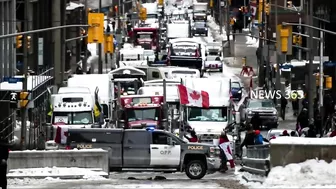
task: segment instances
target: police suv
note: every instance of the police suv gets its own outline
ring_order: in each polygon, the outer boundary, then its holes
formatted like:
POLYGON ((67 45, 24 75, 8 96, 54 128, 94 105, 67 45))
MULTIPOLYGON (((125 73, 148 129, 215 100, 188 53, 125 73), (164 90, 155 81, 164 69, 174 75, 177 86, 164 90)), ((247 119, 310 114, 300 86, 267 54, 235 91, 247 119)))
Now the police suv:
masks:
POLYGON ((156 130, 152 128, 142 129, 103 129, 69 129, 68 134, 67 149, 82 149, 101 148, 109 152, 109 166, 111 171, 146 171, 185 172, 190 179, 200 179, 204 177, 206 173, 212 173, 218 170, 220 166, 219 149, 213 145, 197 143, 188 143, 182 140, 171 133, 161 130, 156 130))

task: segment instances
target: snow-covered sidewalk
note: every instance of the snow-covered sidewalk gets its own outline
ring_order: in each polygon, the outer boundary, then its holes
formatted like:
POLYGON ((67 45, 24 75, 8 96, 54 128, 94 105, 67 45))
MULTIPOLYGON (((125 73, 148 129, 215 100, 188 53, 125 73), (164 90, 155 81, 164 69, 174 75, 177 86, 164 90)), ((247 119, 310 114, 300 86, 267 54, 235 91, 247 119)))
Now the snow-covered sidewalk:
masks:
POLYGON ((105 172, 100 170, 88 169, 72 167, 70 168, 58 167, 54 167, 50 168, 46 167, 47 168, 38 168, 16 169, 11 169, 7 175, 8 178, 41 178, 39 179, 46 178, 51 178, 70 179, 74 179, 99 178, 103 179, 104 177, 108 177, 108 173, 105 172))
MULTIPOLYGON (((208 26, 212 35, 213 39, 217 41, 225 41, 229 40, 227 38, 225 27, 222 28, 222 35, 220 35, 220 29, 219 25, 215 22, 214 18, 210 16, 208 16, 207 21, 208 26)), ((229 36, 230 40, 234 40, 233 39, 232 35, 229 36)))
POLYGON ((336 188, 336 159, 330 163, 328 163, 322 160, 308 160, 304 162, 297 164, 290 164, 284 167, 273 167, 267 178, 257 176, 246 173, 237 173, 240 177, 244 176, 252 182, 247 182, 242 178, 240 182, 250 188, 254 188, 259 189, 263 188, 267 189, 272 188, 309 188, 313 189, 326 188, 336 188), (255 181, 261 181, 261 183, 255 181))

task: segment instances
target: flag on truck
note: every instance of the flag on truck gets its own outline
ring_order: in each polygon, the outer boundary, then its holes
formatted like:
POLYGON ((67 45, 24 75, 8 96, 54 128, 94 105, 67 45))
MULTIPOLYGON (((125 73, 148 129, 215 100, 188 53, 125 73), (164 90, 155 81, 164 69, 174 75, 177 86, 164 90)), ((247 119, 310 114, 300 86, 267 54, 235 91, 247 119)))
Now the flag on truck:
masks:
POLYGON ((207 108, 209 107, 209 96, 208 92, 204 91, 198 91, 188 88, 183 85, 178 85, 178 92, 180 100, 180 104, 190 106, 200 107, 207 108))

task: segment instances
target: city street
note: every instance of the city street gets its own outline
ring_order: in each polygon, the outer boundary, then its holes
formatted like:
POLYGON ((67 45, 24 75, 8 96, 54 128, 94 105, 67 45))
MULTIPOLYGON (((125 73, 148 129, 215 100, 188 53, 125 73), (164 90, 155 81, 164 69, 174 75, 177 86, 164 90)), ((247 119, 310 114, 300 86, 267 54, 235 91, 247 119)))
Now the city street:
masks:
POLYGON ((155 189, 160 188, 167 188, 171 189, 176 188, 209 188, 216 189, 214 188, 240 189, 244 189, 244 186, 240 185, 238 180, 236 180, 236 176, 232 170, 224 174, 218 173, 207 175, 203 179, 199 180, 195 180, 191 181, 190 179, 186 177, 184 173, 115 173, 111 173, 110 177, 109 179, 101 178, 88 178, 88 180, 63 180, 51 179, 37 180, 29 179, 19 180, 15 179, 13 180, 9 180, 9 189, 31 189, 35 188, 42 189, 51 189, 55 188, 60 189, 89 189, 98 187, 103 189, 112 188, 151 188, 155 189), (155 175, 156 176, 162 176, 155 181, 155 175))

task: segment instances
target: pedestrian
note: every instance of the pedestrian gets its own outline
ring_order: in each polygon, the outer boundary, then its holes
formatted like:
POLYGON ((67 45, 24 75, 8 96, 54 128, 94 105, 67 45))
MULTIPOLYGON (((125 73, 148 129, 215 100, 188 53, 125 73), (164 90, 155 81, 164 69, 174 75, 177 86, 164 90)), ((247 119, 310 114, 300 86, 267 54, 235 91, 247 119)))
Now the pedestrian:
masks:
POLYGON ((285 120, 286 108, 288 102, 287 101, 287 100, 284 95, 281 95, 281 116, 283 120, 285 120))
POLYGON ((262 126, 262 122, 261 120, 258 112, 255 112, 255 113, 252 117, 250 121, 250 123, 251 123, 254 130, 260 130, 262 126))
POLYGON ((9 146, 8 142, 4 138, 0 138, 0 187, 3 189, 7 189, 7 176, 6 178, 7 170, 7 162, 9 154, 9 146))
POLYGON ((112 28, 114 32, 115 30, 115 28, 116 24, 115 19, 112 18, 112 28))
POLYGON ((308 133, 306 137, 309 138, 316 138, 316 133, 315 128, 313 124, 310 124, 309 127, 308 133))
POLYGON ((287 130, 285 130, 282 132, 282 136, 290 136, 287 130))
MULTIPOLYGON (((294 98, 296 99, 292 99, 291 98, 292 102, 293 115, 296 116, 298 115, 299 103, 299 102, 298 98, 294 98)), ((295 93, 297 97, 298 94, 297 91, 294 91, 293 94, 295 93)), ((294 94, 293 96, 295 96, 294 94)))
POLYGON ((187 138, 189 142, 198 142, 198 138, 195 131, 193 130, 190 131, 190 136, 192 137, 190 137, 186 135, 185 136, 184 134, 185 138, 187 138))
POLYGON ((308 112, 307 108, 303 108, 298 117, 297 118, 297 123, 301 129, 309 126, 308 112))
POLYGON ((255 140, 254 141, 255 145, 259 145, 263 144, 263 137, 260 132, 260 130, 256 130, 255 133, 255 140))
POLYGON ((235 166, 232 154, 232 150, 230 144, 230 142, 225 132, 223 131, 222 130, 219 140, 220 153, 221 161, 221 165, 220 172, 225 172, 228 170, 227 163, 228 161, 230 164, 230 168, 234 168, 235 166))
POLYGON ((241 150, 244 146, 246 147, 251 145, 255 145, 255 135, 252 125, 248 125, 250 126, 247 126, 247 131, 244 139, 240 147, 241 147, 241 150))
POLYGON ((290 136, 293 137, 297 137, 297 135, 295 131, 291 131, 290 136))

